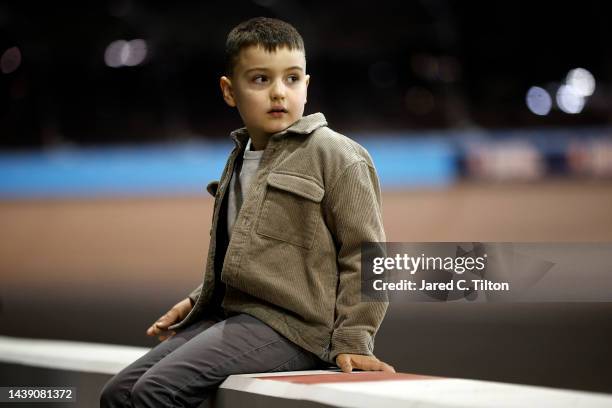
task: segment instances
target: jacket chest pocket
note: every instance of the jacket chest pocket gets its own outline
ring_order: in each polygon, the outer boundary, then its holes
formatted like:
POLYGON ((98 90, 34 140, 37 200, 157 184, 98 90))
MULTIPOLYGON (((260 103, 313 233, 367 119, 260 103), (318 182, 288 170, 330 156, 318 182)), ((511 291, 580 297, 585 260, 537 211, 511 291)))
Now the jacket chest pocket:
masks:
POLYGON ((267 180, 267 189, 257 227, 258 234, 310 249, 313 244, 318 221, 320 217, 320 203, 324 195, 324 189, 313 181, 294 175, 275 173, 269 173, 267 180))

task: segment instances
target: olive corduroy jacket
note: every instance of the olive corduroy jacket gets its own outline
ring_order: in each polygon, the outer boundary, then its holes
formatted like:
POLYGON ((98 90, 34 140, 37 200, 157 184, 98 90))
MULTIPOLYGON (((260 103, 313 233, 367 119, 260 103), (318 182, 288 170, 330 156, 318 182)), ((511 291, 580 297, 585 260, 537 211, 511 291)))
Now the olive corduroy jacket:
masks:
POLYGON ((189 295, 194 305, 187 317, 170 329, 176 329, 186 326, 220 304, 226 312, 249 314, 259 319, 301 347, 314 353, 325 361, 333 363, 339 353, 372 355, 375 335, 386 312, 387 302, 361 302, 361 271, 360 254, 362 242, 385 242, 382 218, 379 181, 370 156, 362 146, 329 128, 323 114, 317 113, 303 117, 284 131, 271 135, 262 157, 259 168, 238 214, 229 241, 227 237, 227 200, 229 183, 237 160, 241 160, 249 135, 244 127, 231 133, 235 144, 218 184, 209 185, 209 191, 215 195, 215 200, 208 257, 202 284, 189 295))

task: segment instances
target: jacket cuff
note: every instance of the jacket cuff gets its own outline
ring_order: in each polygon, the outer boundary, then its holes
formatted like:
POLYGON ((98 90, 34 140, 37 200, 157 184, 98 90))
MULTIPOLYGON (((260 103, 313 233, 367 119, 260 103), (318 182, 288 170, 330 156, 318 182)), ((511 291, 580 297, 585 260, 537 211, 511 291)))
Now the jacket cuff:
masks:
POLYGON ((341 328, 334 331, 332 335, 330 357, 331 361, 335 363, 336 356, 341 353, 364 355, 372 356, 374 347, 374 337, 369 334, 366 330, 341 328))
POLYGON ((189 300, 190 299, 192 306, 195 305, 195 304, 197 300, 200 295, 202 287, 202 284, 201 284, 188 295, 189 300))

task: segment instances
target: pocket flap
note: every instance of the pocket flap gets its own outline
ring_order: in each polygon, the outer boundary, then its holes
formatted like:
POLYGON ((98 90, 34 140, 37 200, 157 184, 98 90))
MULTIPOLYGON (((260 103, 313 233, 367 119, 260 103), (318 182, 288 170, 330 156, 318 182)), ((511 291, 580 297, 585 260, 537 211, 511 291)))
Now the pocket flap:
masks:
POLYGON ((324 189, 315 182, 296 175, 277 173, 270 173, 267 178, 267 182, 269 185, 282 190, 290 192, 307 199, 320 203, 324 195, 324 189))

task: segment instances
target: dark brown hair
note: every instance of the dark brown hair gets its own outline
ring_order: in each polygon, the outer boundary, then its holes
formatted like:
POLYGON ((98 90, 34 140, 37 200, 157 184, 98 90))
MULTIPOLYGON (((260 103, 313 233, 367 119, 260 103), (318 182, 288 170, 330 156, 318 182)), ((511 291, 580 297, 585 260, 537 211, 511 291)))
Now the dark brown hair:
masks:
POLYGON ((304 42, 298 31, 290 24, 278 19, 262 17, 256 17, 243 22, 239 24, 230 31, 226 40, 225 59, 226 75, 232 75, 237 58, 241 50, 250 46, 262 46, 267 52, 272 52, 282 47, 286 47, 292 50, 299 50, 305 52, 304 42))

